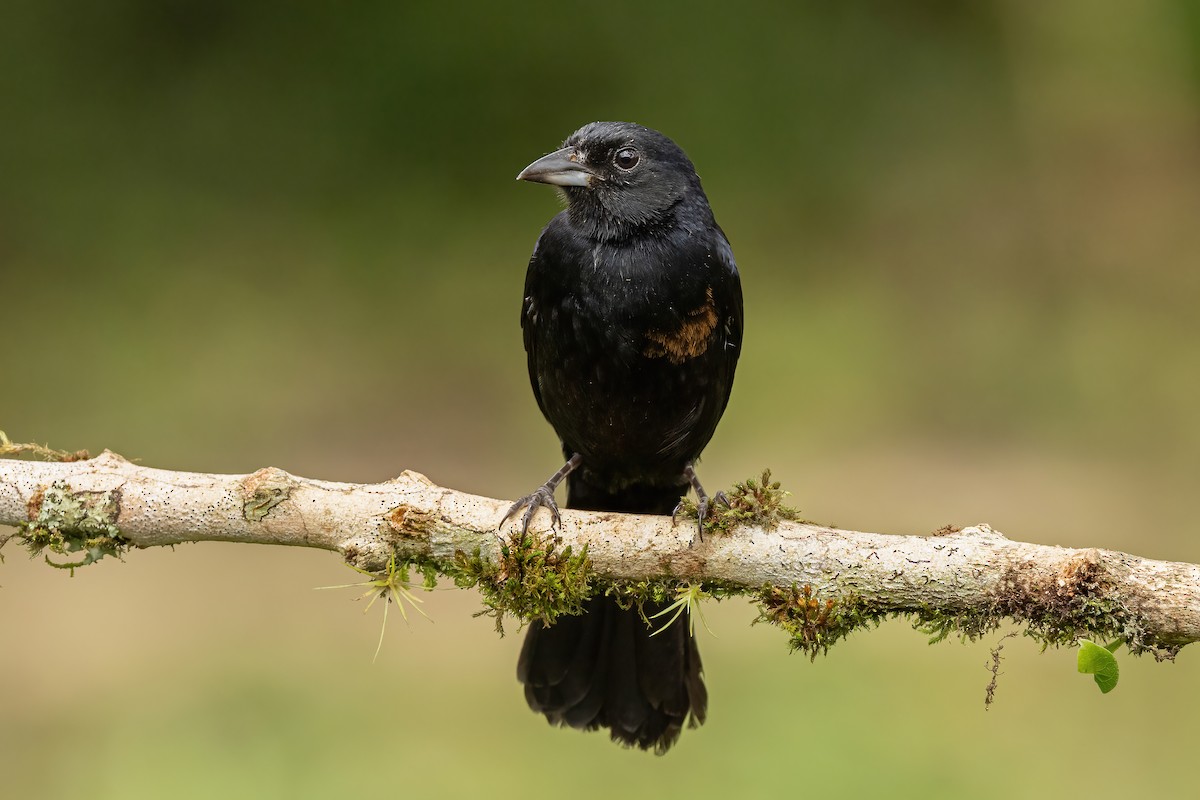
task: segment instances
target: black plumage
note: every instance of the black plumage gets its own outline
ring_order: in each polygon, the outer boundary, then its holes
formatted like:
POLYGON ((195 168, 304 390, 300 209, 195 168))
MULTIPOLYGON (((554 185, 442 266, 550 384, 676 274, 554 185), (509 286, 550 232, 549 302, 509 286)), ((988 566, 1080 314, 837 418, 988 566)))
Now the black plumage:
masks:
MULTIPOLYGON (((669 515, 690 486, 698 492, 702 520, 708 501, 692 467, 712 435, 728 401, 742 339, 742 296, 738 273, 728 241, 715 221, 692 163, 675 143, 656 131, 630 123, 596 122, 575 131, 561 149, 531 164, 519 177, 560 187, 568 206, 543 229, 529 264, 521 320, 531 382, 540 408, 561 439, 567 464, 541 488, 514 504, 509 516, 526 507, 524 525, 541 506, 557 517, 553 489, 566 478, 568 508, 669 515)), ((704 721, 707 703, 699 653, 686 625, 679 622, 656 636, 637 609, 624 610, 603 596, 590 601, 585 615, 564 618, 552 627, 532 622, 517 667, 530 706, 554 723, 584 729, 609 728, 615 741, 663 752, 675 742, 684 724, 704 721)))

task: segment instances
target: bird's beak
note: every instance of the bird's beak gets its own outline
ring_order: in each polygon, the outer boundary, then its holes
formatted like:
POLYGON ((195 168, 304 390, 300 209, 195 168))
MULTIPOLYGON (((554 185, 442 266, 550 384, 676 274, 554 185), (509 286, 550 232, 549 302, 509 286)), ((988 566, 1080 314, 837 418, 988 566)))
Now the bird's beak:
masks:
POLYGON ((564 147, 537 160, 528 166, 517 176, 517 180, 537 182, 559 186, 582 187, 589 187, 599 176, 585 165, 579 152, 573 147, 564 147))

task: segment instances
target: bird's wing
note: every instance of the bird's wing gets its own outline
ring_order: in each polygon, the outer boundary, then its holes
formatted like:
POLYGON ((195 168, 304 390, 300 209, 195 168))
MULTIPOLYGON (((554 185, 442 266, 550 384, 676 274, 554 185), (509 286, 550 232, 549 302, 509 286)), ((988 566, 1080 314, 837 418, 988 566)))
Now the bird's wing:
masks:
POLYGON ((716 253, 720 279, 715 282, 718 290, 714 292, 714 299, 717 305, 718 315, 722 322, 718 341, 722 355, 721 362, 726 373, 725 380, 726 390, 721 406, 723 410, 728 401, 738 358, 741 352, 744 316, 743 309, 743 296, 740 278, 732 250, 719 226, 716 230, 716 253))
POLYGON ((719 267, 726 279, 718 282, 723 290, 723 303, 718 306, 718 313, 729 321, 723 332, 722 344, 724 348, 740 352, 743 326, 743 298, 739 274, 732 250, 722 231, 717 227, 716 255, 719 267))
POLYGON ((524 345, 527 355, 527 364, 531 386, 539 408, 545 414, 537 373, 537 327, 539 320, 539 310, 536 304, 535 295, 530 285, 535 267, 534 262, 537 257, 536 248, 531 261, 527 277, 525 294, 522 305, 521 322, 524 345))
POLYGON ((561 229, 566 219, 564 211, 550 221, 540 235, 530 259, 527 271, 521 313, 521 323, 530 381, 535 398, 542 413, 546 414, 538 374, 538 348, 539 340, 545 341, 552 309, 541 307, 549 302, 547 295, 556 281, 558 268, 564 256, 561 245, 567 238, 561 229))

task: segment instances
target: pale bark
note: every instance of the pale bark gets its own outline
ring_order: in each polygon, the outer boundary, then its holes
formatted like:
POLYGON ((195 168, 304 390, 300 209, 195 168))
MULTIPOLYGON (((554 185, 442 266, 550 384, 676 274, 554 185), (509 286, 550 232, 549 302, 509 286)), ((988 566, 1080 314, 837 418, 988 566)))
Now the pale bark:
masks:
MULTIPOLYGON (((585 544, 596 576, 603 580, 677 579, 757 592, 765 585, 810 587, 818 597, 851 597, 878 612, 936 611, 947 615, 989 613, 1055 626, 1059 614, 1066 629, 1088 632, 1077 611, 1096 608, 1115 615, 1133 648, 1169 658, 1180 646, 1200 639, 1200 565, 1149 560, 1114 551, 1063 548, 1010 541, 984 524, 938 535, 902 536, 850 531, 787 521, 770 530, 749 526, 694 542, 694 522, 672 525, 670 518, 563 510, 558 536, 578 553, 585 544)), ((381 484, 351 484, 305 479, 271 467, 249 475, 202 474, 152 469, 107 452, 93 459, 64 463, 0 459, 0 524, 19 525, 37 516, 46 492, 54 487, 103 501, 117 530, 137 548, 197 541, 229 541, 315 547, 339 552, 350 564, 372 571, 383 570, 392 554, 450 569, 457 550, 470 554, 478 548, 484 561, 496 561, 501 537, 515 530, 514 522, 496 531, 510 501, 471 495, 438 486, 413 471, 381 484)), ((549 513, 541 511, 530 530, 548 531, 549 513)))

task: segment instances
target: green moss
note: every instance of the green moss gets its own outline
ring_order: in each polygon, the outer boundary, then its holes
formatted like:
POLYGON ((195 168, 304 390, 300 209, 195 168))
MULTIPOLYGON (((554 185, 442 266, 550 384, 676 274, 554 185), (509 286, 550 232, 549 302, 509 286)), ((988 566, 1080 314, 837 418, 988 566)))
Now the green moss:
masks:
POLYGON ((17 534, 34 556, 48 549, 55 554, 83 553, 83 557, 75 561, 60 563, 45 557, 46 562, 53 567, 70 570, 72 575, 75 568, 89 565, 106 556, 119 556, 132 545, 120 532, 115 523, 119 512, 119 490, 107 492, 76 492, 65 482, 59 480, 34 496, 29 503, 31 519, 19 525, 17 534))
POLYGON ((834 598, 820 598, 811 586, 783 588, 765 584, 759 595, 760 614, 754 623, 765 622, 776 625, 788 633, 791 650, 804 652, 813 660, 819 654, 825 654, 831 646, 860 628, 877 627, 890 612, 874 608, 853 594, 834 598))
POLYGON ((1013 568, 1002 584, 1008 588, 1001 594, 991 612, 1025 623, 1027 634, 1044 646, 1074 645, 1083 637, 1105 640, 1123 638, 1131 653, 1151 652, 1157 659, 1172 659, 1181 647, 1180 643, 1163 641, 1145 629, 1140 617, 1125 605, 1101 562, 1085 555, 1073 561, 1051 580, 1023 588, 1019 569, 1013 568))
MULTIPOLYGON (((770 469, 764 469, 760 479, 752 478, 738 484, 726 495, 727 505, 717 500, 712 501, 704 526, 706 532, 726 533, 740 526, 749 525, 771 530, 784 520, 799 521, 800 517, 798 510, 784 504, 784 499, 791 493, 781 489, 780 482, 771 480, 770 469)), ((681 502, 679 513, 683 516, 695 518, 698 512, 697 503, 685 497, 681 502)))
POLYGON ((645 620, 649 623, 649 618, 645 612, 645 607, 658 608, 678 601, 681 591, 687 589, 702 593, 704 599, 713 599, 719 601, 729 597, 746 595, 747 591, 743 587, 729 585, 718 581, 690 582, 664 576, 660 578, 636 581, 621 579, 610 581, 605 585, 604 594, 613 598, 622 609, 637 608, 645 620))
MULTIPOLYGON (((1054 598, 1011 595, 994 600, 984 607, 948 610, 927 607, 897 609, 875 607, 852 595, 838 598, 819 598, 810 586, 786 589, 766 585, 760 592, 760 615, 754 622, 769 622, 783 628, 788 635, 790 647, 814 657, 858 629, 877 626, 885 619, 896 616, 908 617, 915 629, 928 636, 930 645, 954 636, 964 643, 977 641, 994 632, 1008 620, 1022 626, 1024 635, 1040 643, 1043 647, 1074 646, 1085 636, 1122 640, 1135 653, 1150 652, 1159 660, 1173 658, 1182 645, 1157 639, 1140 627, 1136 616, 1115 599, 1105 599, 1080 591, 1054 598)), ((1091 590, 1100 590, 1097 583, 1091 590)))
POLYGON ((988 609, 967 609, 950 611, 925 607, 910 612, 913 628, 929 637, 929 644, 941 642, 953 634, 963 641, 975 641, 996 630, 1003 621, 1003 617, 988 609))
POLYGON ((789 636, 789 644, 793 651, 799 650, 814 658, 859 629, 878 627, 885 619, 901 616, 910 617, 915 629, 929 636, 929 644, 941 642, 954 633, 963 641, 975 641, 999 627, 1006 617, 993 609, 946 611, 931 608, 909 609, 886 608, 872 605, 855 595, 821 598, 811 586, 783 588, 765 585, 759 595, 760 613, 755 622, 768 622, 782 628, 789 636))
POLYGON ((1163 641, 1146 630, 1138 615, 1121 602, 1115 587, 1100 562, 1084 556, 1068 564, 1061 573, 1038 581, 1027 580, 1020 567, 1013 567, 1000 583, 1003 589, 983 607, 951 610, 923 608, 910 611, 914 627, 929 636, 931 643, 940 642, 953 633, 963 641, 975 641, 995 631, 1007 619, 1022 625, 1024 635, 1040 643, 1043 647, 1074 646, 1083 637, 1107 640, 1122 639, 1133 653, 1151 652, 1158 660, 1173 658, 1182 645, 1176 642, 1163 641))
POLYGON ((439 571, 437 567, 433 562, 427 561, 415 561, 411 564, 421 573, 423 580, 423 587, 430 590, 436 588, 439 575, 439 571))
POLYGON ((591 564, 586 547, 576 555, 570 546, 559 550, 561 540, 555 536, 543 537, 529 531, 501 544, 498 564, 483 558, 478 547, 471 556, 459 550, 455 554, 453 575, 456 585, 463 587, 478 587, 487 608, 479 613, 495 617, 497 630, 503 635, 503 616, 508 613, 522 621, 537 619, 550 626, 561 616, 583 613, 583 603, 592 595, 591 564))
POLYGON ((635 581, 629 580, 614 580, 605 587, 606 596, 612 597, 622 609, 638 608, 640 611, 647 604, 663 604, 671 601, 679 584, 677 580, 663 578, 661 579, 635 581))

